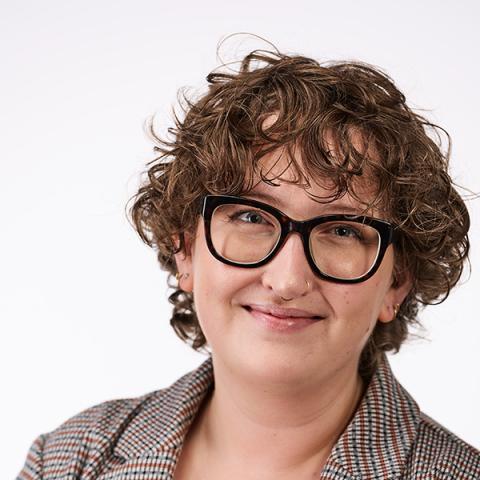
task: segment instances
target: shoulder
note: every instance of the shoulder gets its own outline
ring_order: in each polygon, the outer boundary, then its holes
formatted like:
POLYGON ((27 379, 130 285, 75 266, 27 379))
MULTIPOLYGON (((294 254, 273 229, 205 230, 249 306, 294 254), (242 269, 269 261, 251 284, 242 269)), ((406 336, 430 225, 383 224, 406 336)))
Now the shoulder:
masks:
POLYGON ((104 402, 89 408, 77 414, 52 431, 41 435, 34 441, 29 451, 23 470, 19 475, 18 479, 62 478, 71 474, 79 475, 89 466, 102 465, 110 455, 115 444, 122 431, 136 414, 148 404, 154 396, 162 395, 162 391, 156 391, 138 398, 113 400, 104 402))
POLYGON ((105 443, 111 443, 122 429, 137 412, 146 406, 154 395, 161 395, 161 391, 157 392, 153 392, 141 397, 128 399, 119 399, 107 401, 89 408, 77 414, 61 425, 56 429, 45 436, 45 447, 51 450, 55 450, 54 445, 60 445, 64 446, 64 450, 70 450, 75 448, 77 443, 81 442, 85 450, 90 446, 98 448, 105 443))
POLYGON ((434 478, 439 479, 480 479, 480 452, 475 448, 462 440, 447 429, 425 414, 421 412, 416 438, 412 446, 408 470, 416 473, 415 478, 422 479, 434 478))
POLYGON ((405 480, 480 480, 480 452, 422 412, 416 401, 394 376, 386 356, 372 378, 361 404, 347 430, 335 450, 335 458, 355 478, 393 478, 405 480))
POLYGON ((212 363, 208 360, 197 369, 184 375, 169 387, 157 390, 135 398, 110 400, 91 407, 77 414, 52 431, 39 436, 33 443, 30 449, 24 466, 16 480, 42 480, 62 478, 95 478, 106 466, 110 467, 164 446, 170 446, 175 442, 179 432, 186 428, 193 417, 199 404, 212 383, 212 363))

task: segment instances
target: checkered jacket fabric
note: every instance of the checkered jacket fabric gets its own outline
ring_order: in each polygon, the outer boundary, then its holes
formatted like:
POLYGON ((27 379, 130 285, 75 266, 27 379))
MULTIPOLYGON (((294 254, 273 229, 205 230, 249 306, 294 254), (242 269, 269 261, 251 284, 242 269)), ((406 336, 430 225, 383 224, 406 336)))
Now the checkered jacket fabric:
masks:
MULTIPOLYGON (((112 400, 93 407, 77 415, 52 432, 39 436, 31 447, 24 467, 16 480, 171 480, 185 435, 209 389, 213 387, 213 370, 210 358, 197 369, 184 376, 168 388, 133 399, 112 400)), ((480 452, 465 443, 421 412, 415 402, 396 380, 386 359, 375 374, 353 419, 334 447, 319 479, 353 480, 370 479, 392 479, 439 480, 480 479, 480 452)))

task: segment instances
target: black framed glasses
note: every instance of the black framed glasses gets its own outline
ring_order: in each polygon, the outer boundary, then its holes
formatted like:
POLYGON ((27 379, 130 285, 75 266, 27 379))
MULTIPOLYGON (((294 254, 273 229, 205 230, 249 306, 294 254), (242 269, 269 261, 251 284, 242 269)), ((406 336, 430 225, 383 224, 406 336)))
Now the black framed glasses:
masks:
POLYGON ((322 279, 340 283, 356 283, 364 281, 374 275, 382 261, 387 248, 395 239, 395 226, 385 221, 367 216, 355 215, 333 214, 319 216, 303 221, 293 220, 275 207, 253 199, 224 195, 206 195, 203 200, 202 214, 204 221, 207 246, 214 257, 225 264, 245 268, 256 268, 268 263, 281 249, 291 232, 300 233, 307 260, 314 273, 322 279))

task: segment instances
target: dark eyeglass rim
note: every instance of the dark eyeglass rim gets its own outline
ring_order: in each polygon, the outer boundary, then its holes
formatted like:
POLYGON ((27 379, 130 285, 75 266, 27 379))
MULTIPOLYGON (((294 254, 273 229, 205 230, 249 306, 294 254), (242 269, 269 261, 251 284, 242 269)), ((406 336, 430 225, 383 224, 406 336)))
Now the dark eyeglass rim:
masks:
POLYGON ((371 217, 359 215, 332 214, 319 216, 303 221, 294 220, 276 208, 268 204, 248 198, 228 195, 206 195, 203 199, 201 214, 204 220, 205 232, 207 245, 211 254, 222 263, 243 268, 256 268, 262 266, 271 261, 282 247, 291 232, 298 232, 301 236, 305 255, 312 270, 319 278, 337 283, 353 284, 362 282, 373 276, 380 266, 387 248, 390 244, 395 242, 396 232, 395 226, 386 221, 371 217), (309 241, 309 236, 312 229, 319 224, 338 220, 366 224, 376 229, 380 237, 380 246, 376 260, 368 272, 360 277, 348 279, 333 277, 322 272, 315 263, 310 252, 309 241), (281 233, 277 244, 269 254, 259 262, 245 264, 226 259, 216 252, 211 236, 211 220, 215 208, 224 204, 241 204, 263 209, 277 219, 281 226, 281 233))

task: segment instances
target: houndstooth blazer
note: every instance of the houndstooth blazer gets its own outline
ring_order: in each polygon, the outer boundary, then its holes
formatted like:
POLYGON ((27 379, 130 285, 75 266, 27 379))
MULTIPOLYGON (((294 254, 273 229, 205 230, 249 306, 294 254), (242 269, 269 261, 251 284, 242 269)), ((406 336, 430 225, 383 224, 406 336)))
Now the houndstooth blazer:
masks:
MULTIPOLYGON (((187 431, 209 389, 213 388, 213 373, 210 358, 197 369, 184 376, 168 388, 154 392, 138 398, 109 401, 91 408, 77 415, 52 432, 39 436, 31 447, 24 467, 16 480, 172 480, 176 463, 187 431)), ((480 452, 465 443, 421 412, 415 402, 394 377, 386 359, 375 374, 353 419, 334 447, 319 479, 357 480, 364 479, 467 480, 480 480, 480 452)))

